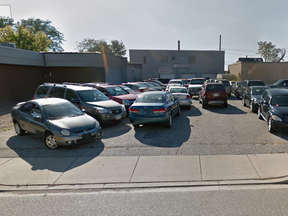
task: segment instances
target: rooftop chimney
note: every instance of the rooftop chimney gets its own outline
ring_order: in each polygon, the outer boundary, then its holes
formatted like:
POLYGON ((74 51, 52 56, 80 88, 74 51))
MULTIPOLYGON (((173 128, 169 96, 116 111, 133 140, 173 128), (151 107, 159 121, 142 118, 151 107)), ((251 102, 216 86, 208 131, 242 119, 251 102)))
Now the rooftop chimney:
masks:
POLYGON ((178 50, 180 50, 180 40, 178 40, 178 50))

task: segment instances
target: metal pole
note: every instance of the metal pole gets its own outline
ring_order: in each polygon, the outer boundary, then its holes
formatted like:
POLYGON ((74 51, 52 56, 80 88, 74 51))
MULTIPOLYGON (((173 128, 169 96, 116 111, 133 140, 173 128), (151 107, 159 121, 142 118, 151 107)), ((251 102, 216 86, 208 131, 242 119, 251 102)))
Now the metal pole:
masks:
POLYGON ((221 51, 221 36, 220 34, 219 45, 219 51, 221 51))

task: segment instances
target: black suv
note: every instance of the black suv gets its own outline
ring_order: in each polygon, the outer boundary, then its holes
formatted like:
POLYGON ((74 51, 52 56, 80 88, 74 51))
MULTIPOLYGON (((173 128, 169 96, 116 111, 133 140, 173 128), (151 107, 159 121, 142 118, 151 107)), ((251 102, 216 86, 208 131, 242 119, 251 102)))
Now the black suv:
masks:
POLYGON ((263 93, 261 97, 258 109, 258 118, 260 119, 264 118, 263 119, 268 122, 268 130, 269 132, 273 132, 274 130, 287 132, 288 130, 288 89, 266 89, 263 93))
POLYGON ((71 85, 51 83, 44 83, 38 87, 34 95, 34 99, 49 97, 62 98, 66 99, 81 109, 85 109, 86 113, 97 119, 102 124, 113 122, 119 122, 126 117, 126 111, 125 106, 118 103, 114 101, 108 99, 103 93, 98 90, 91 87, 84 86, 78 85, 71 85))
POLYGON ((260 80, 243 80, 235 92, 235 96, 239 98, 239 97, 243 98, 242 97, 247 89, 249 88, 247 87, 254 86, 265 86, 264 82, 260 80))

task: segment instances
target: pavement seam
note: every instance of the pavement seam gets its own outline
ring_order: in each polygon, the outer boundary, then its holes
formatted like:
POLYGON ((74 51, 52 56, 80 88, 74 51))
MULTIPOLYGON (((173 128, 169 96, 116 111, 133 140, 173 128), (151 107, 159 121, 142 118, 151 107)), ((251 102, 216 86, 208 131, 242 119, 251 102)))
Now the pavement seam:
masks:
POLYGON ((0 165, 1 166, 7 163, 13 159, 14 158, 10 158, 10 159, 6 161, 1 164, 0 165))
POLYGON ((203 181, 202 171, 201 162, 201 158, 199 154, 199 163, 200 171, 201 181, 203 181))
POLYGON ((75 161, 74 159, 71 163, 61 174, 52 184, 52 185, 56 185, 55 184, 63 175, 72 165, 78 158, 77 156, 75 159, 75 161))
POLYGON ((261 178, 255 167, 250 158, 246 153, 246 155, 247 157, 253 167, 253 168, 257 174, 259 178, 260 180, 261 178))
POLYGON ((139 155, 134 168, 130 178, 129 181, 130 183, 131 181, 133 176, 139 161, 140 157, 139 155))

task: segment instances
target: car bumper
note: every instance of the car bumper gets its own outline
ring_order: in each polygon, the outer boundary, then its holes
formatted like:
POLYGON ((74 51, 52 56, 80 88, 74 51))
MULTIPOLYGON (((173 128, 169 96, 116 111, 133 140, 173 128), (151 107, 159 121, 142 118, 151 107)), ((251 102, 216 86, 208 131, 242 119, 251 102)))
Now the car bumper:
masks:
POLYGON ((204 99, 204 102, 209 105, 221 105, 227 103, 227 99, 216 99, 214 100, 204 99))
POLYGON ((188 99, 182 100, 178 100, 180 104, 180 106, 191 106, 192 103, 190 98, 188 99))
POLYGON ((82 133, 72 134, 69 136, 62 136, 64 135, 58 136, 56 135, 57 144, 60 145, 73 145, 82 143, 87 142, 88 142, 97 138, 100 138, 102 135, 102 131, 101 127, 96 129, 95 129, 91 131, 84 132, 82 133))
POLYGON ((167 112, 165 115, 161 116, 136 116, 132 114, 129 115, 129 119, 132 124, 137 124, 154 123, 164 123, 168 121, 169 119, 169 115, 167 112))
POLYGON ((107 123, 120 121, 125 118, 126 118, 126 109, 124 113, 123 111, 122 113, 118 115, 114 115, 109 113, 110 114, 97 114, 96 118, 100 123, 100 124, 102 123, 103 124, 107 123))
POLYGON ((276 121, 272 121, 272 128, 277 131, 288 132, 288 123, 276 121))

